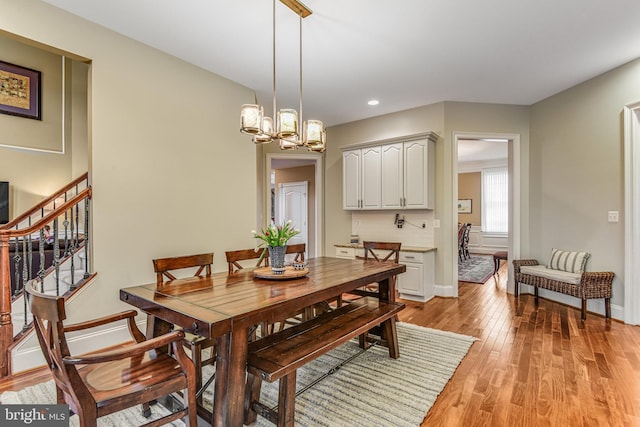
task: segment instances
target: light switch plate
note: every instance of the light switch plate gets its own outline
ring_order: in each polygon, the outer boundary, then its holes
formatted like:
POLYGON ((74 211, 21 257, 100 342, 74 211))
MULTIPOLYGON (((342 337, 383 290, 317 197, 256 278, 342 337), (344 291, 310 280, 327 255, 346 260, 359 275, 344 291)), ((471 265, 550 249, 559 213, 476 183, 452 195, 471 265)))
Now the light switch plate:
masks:
POLYGON ((608 222, 611 223, 615 223, 619 222, 619 211, 608 211, 608 222))
POLYGON ((433 228, 440 228, 440 220, 438 219, 434 219, 433 222, 433 228))

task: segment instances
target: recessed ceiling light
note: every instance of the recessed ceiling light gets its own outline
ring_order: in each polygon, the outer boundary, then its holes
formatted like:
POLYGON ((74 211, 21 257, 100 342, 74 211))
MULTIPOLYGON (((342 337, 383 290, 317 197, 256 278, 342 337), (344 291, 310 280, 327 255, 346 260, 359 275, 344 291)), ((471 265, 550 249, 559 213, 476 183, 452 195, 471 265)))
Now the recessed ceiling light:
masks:
POLYGON ((379 101, 376 99, 371 99, 373 100, 369 100, 368 103, 369 106, 375 106, 379 104, 379 101))

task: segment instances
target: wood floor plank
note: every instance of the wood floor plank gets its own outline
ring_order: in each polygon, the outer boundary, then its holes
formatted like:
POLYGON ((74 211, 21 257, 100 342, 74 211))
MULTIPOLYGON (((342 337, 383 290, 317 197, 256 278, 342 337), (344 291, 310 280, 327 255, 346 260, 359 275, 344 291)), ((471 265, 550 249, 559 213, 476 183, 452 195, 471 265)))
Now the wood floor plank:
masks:
POLYGON ((470 425, 511 426, 640 426, 640 328, 588 313, 586 322, 580 320, 580 310, 540 298, 537 308, 532 296, 523 294, 517 302, 512 294, 506 294, 506 268, 503 264, 497 284, 493 279, 483 285, 460 282, 458 299, 436 298, 424 304, 409 302, 406 310, 400 314, 400 320, 434 328, 472 335, 478 339, 424 420, 422 426, 466 426, 470 425))

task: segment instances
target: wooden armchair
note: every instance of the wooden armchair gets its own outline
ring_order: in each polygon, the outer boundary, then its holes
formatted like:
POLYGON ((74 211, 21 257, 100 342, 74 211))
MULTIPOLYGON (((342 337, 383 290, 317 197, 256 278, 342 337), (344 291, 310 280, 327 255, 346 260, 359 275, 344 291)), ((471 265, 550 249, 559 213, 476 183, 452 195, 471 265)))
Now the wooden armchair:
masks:
POLYGON ((146 418, 150 416, 149 402, 175 392, 182 392, 185 404, 181 409, 144 425, 162 425, 187 416, 188 426, 197 427, 195 369, 181 345, 185 333, 177 330, 147 341, 135 322, 136 311, 132 310, 72 325, 63 325, 66 315, 63 297, 45 295, 38 290, 41 282, 33 280, 26 287, 37 337, 47 365, 50 369, 56 385, 57 404, 68 404, 71 410, 79 416, 80 427, 97 426, 97 418, 141 404, 146 418), (97 327, 126 319, 134 343, 94 352, 84 355, 71 355, 66 339, 66 333, 97 327), (155 350, 172 345, 175 358, 155 350))
MULTIPOLYGON (((176 278, 171 271, 190 268, 197 268, 194 277, 200 276, 204 270, 205 277, 210 277, 214 255, 212 252, 203 254, 155 259, 153 261, 154 268, 157 278, 157 286, 160 287, 166 284, 165 278, 173 282, 176 278)), ((200 390, 202 386, 202 366, 215 363, 216 354, 214 346, 216 340, 185 332, 185 337, 183 341, 183 345, 189 348, 196 371, 196 389, 200 390), (203 350, 210 349, 210 355, 203 359, 203 350)), ((147 336, 153 336, 150 329, 152 321, 148 321, 148 327, 147 336)), ((201 400, 201 396, 197 399, 201 400)))

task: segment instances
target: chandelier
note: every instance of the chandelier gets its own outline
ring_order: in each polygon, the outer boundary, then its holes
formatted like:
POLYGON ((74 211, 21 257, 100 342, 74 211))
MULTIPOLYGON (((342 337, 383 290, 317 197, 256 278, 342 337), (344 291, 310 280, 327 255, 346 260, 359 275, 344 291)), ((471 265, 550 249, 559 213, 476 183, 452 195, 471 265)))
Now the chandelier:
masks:
POLYGON ((311 151, 323 153, 326 149, 326 131, 322 122, 318 120, 309 120, 303 121, 302 110, 302 20, 312 14, 311 10, 297 0, 279 0, 299 16, 299 106, 300 114, 294 109, 289 108, 276 110, 276 24, 275 9, 277 1, 273 0, 273 12, 272 31, 273 44, 272 48, 273 56, 273 110, 274 118, 265 116, 263 107, 257 103, 253 104, 244 104, 241 108, 241 132, 253 136, 252 140, 256 144, 264 144, 272 142, 279 142, 281 150, 294 150, 300 147, 306 147, 311 151))

